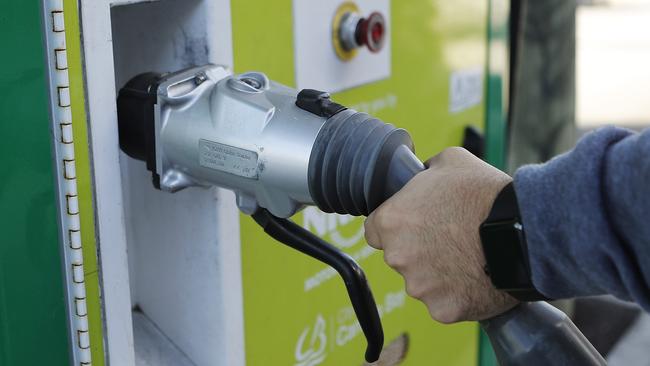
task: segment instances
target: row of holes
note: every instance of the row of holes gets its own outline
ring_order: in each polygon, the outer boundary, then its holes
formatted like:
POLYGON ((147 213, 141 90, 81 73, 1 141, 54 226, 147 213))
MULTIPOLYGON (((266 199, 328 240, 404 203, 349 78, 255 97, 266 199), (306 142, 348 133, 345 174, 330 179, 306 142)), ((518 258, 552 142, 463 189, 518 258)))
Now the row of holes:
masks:
MULTIPOLYGON (((74 284, 84 286, 85 281, 84 277, 81 235, 79 228, 68 228, 68 243, 73 255, 71 266, 72 274, 72 280, 74 284)), ((70 108, 71 104, 70 88, 68 84, 63 86, 57 86, 56 90, 57 104, 59 108, 70 108)), ((73 145, 73 140, 72 125, 71 121, 60 121, 60 142, 64 145, 73 145)), ((61 33, 65 32, 65 27, 64 12, 61 10, 53 10, 51 14, 52 27, 51 28, 54 33, 61 33)), ((64 71, 68 70, 67 52, 65 48, 56 48, 54 51, 54 57, 55 69, 59 71, 64 71)), ((72 181, 76 180, 76 169, 74 159, 67 159, 63 158, 63 178, 68 181, 72 181)), ((78 196, 75 194, 66 194, 66 208, 68 216, 79 216, 79 211, 78 196)), ((77 345, 79 349, 86 350, 90 350, 90 339, 88 329, 76 329, 77 341, 77 345)), ((86 297, 75 297, 74 302, 75 314, 79 317, 87 317, 87 308, 86 297)), ((81 366, 91 366, 90 362, 79 361, 81 366)), ((85 295, 85 288, 83 292, 85 295)))

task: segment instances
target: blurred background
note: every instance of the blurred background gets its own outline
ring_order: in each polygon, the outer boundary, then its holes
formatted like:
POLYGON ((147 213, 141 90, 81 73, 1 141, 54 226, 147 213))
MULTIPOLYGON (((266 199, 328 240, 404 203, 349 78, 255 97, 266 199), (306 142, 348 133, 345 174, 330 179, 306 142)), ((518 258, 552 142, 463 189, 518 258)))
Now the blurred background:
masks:
MULTIPOLYGON (((633 129, 640 129, 650 127, 650 46, 650 0, 585 0, 579 2, 576 14, 576 124, 579 134, 604 125, 614 124, 633 129)), ((608 298, 579 300, 576 305, 576 319, 598 346, 606 353, 610 365, 650 365, 650 316, 641 312, 634 306, 608 298)))
MULTIPOLYGON (((511 172, 522 164, 542 162, 571 148, 579 137, 593 129, 608 125, 615 125, 637 130, 650 127, 650 17, 650 0, 522 0, 513 2, 513 16, 512 33, 519 35, 512 40, 513 73, 510 87, 513 95, 510 107, 511 120, 509 168, 511 172)), ((557 302, 557 306, 572 316, 576 324, 607 359, 610 365, 650 365, 650 317, 636 306, 610 297, 599 297, 557 302)))
POLYGON ((577 88, 576 121, 579 128, 584 130, 612 123, 632 128, 640 128, 650 125, 650 30, 650 0, 612 0, 606 1, 580 1, 576 16, 576 36, 577 88))
POLYGON ((646 0, 589 0, 580 1, 576 14, 577 36, 577 92, 576 117, 577 125, 582 131, 612 123, 632 128, 641 128, 650 125, 650 48, 650 1, 646 0))

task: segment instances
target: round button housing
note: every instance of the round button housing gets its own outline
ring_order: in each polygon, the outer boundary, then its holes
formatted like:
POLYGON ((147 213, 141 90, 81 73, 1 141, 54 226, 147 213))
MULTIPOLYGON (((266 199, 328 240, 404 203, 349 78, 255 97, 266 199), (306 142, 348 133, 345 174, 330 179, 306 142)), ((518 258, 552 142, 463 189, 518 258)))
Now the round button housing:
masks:
POLYGON ((332 25, 332 35, 334 48, 337 55, 341 60, 346 61, 350 60, 356 56, 359 48, 366 47, 370 52, 375 53, 380 52, 384 45, 386 40, 387 26, 385 18, 380 12, 374 12, 366 17, 361 17, 359 8, 354 3, 346 2, 341 5, 336 11, 332 25))

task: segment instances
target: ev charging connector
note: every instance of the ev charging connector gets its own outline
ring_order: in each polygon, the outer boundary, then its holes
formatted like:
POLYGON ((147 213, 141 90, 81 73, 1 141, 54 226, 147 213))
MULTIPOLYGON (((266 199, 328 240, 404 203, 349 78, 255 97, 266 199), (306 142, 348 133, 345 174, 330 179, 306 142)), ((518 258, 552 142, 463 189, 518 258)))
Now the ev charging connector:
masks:
MULTIPOLYGON (((405 185, 410 179, 425 168, 415 155, 412 140, 406 131, 333 102, 327 93, 308 89, 300 92, 271 81, 262 73, 254 72, 235 75, 222 66, 206 65, 167 74, 147 73, 136 76, 120 90, 118 98, 118 115, 120 147, 129 156, 146 162, 155 187, 171 193, 192 186, 220 186, 236 192, 238 208, 249 214, 276 240, 332 266, 341 276, 368 344, 365 355, 367 362, 377 361, 383 347, 384 335, 376 304, 362 269, 351 257, 287 219, 306 205, 314 205, 326 212, 366 216, 405 185)), ((490 337, 501 364, 534 366, 551 364, 600 365, 605 362, 566 316, 562 317, 545 303, 521 305, 506 313, 481 323, 490 337)))

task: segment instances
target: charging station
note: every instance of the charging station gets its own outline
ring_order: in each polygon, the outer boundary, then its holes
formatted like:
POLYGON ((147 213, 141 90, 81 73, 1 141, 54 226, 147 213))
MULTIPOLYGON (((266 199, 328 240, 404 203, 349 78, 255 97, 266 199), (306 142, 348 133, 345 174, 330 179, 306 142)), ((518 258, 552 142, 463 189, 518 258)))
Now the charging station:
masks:
MULTIPOLYGON (((168 73, 205 64, 220 65, 237 74, 254 70, 296 90, 317 89, 330 92, 333 100, 360 112, 365 112, 412 133, 418 158, 422 161, 449 146, 462 144, 466 127, 473 126, 487 135, 487 159, 498 165, 503 158, 508 69, 507 23, 508 1, 428 1, 366 0, 350 1, 262 0, 240 1, 216 0, 45 0, 42 19, 49 84, 53 153, 60 231, 57 235, 61 253, 69 358, 76 365, 201 365, 294 365, 299 366, 363 364, 364 337, 342 282, 333 269, 282 245, 268 236, 250 217, 240 212, 234 192, 216 187, 191 187, 172 194, 155 189, 145 164, 120 151, 117 100, 120 89, 136 75, 147 72, 168 73), (353 29, 346 39, 346 27, 353 29)), ((478 324, 438 325, 431 320, 424 306, 406 295, 402 278, 384 264, 382 254, 367 246, 363 237, 363 219, 330 213, 308 206, 290 219, 349 254, 364 270, 372 288, 384 329, 384 353, 378 365, 484 365, 478 324)), ((68 364, 63 357, 51 364, 68 364)))

